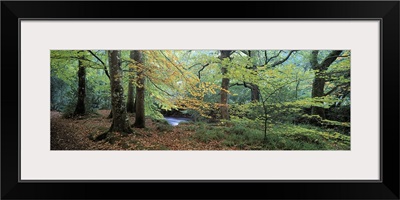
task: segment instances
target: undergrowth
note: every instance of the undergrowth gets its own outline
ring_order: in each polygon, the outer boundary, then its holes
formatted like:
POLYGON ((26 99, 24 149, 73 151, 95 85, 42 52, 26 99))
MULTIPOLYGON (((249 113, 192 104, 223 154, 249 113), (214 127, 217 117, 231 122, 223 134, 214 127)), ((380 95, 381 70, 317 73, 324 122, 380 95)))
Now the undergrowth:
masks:
POLYGON ((350 137, 346 135, 330 130, 324 129, 310 125, 294 125, 289 123, 285 124, 278 124, 268 127, 265 141, 264 138, 264 134, 263 127, 256 128, 251 125, 249 126, 242 123, 237 123, 230 126, 218 125, 214 126, 198 123, 195 129, 194 139, 206 143, 215 140, 220 141, 225 147, 234 147, 234 149, 245 150, 350 150, 350 137))

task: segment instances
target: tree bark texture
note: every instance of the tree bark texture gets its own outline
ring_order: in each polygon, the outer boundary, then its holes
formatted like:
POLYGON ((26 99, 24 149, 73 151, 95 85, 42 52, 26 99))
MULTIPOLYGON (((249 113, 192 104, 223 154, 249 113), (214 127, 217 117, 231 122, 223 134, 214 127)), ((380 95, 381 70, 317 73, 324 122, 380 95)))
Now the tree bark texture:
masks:
MULTIPOLYGON (((251 89, 251 101, 254 102, 259 102, 260 98, 260 91, 258 85, 251 83, 248 84, 250 89, 251 89)), ((251 50, 248 51, 248 55, 250 58, 254 57, 254 52, 253 54, 251 50)), ((253 63, 253 66, 250 68, 255 71, 257 70, 257 68, 256 63, 253 63)))
MULTIPOLYGON (((342 52, 343 51, 333 51, 320 63, 318 63, 318 55, 319 51, 318 50, 314 50, 311 54, 311 60, 310 60, 312 67, 313 70, 318 70, 315 75, 315 76, 312 87, 312 98, 321 97, 325 96, 324 91, 325 83, 326 81, 324 77, 325 76, 325 72, 329 67, 337 58, 342 52)), ((322 119, 326 119, 325 113, 325 109, 322 107, 313 106, 311 109, 311 114, 314 115, 319 115, 322 119)))
MULTIPOLYGON (((230 116, 229 118, 228 101, 228 92, 230 79, 228 78, 222 78, 221 89, 222 87, 221 94, 221 105, 220 109, 221 115, 221 119, 229 120, 230 116)), ((230 55, 232 51, 228 50, 221 50, 221 53, 219 59, 222 60, 229 58, 230 55)), ((223 65, 221 69, 222 75, 226 75, 228 71, 228 69, 224 66, 223 65)))
POLYGON ((121 67, 121 51, 112 50, 108 52, 109 60, 111 91, 112 114, 113 116, 112 124, 109 132, 118 132, 131 133, 132 131, 129 125, 129 120, 127 117, 126 109, 124 101, 124 93, 122 83, 122 79, 123 75, 121 67))
MULTIPOLYGON (((133 68, 131 67, 129 67, 129 80, 128 91, 127 108, 127 112, 132 113, 136 112, 135 111, 134 94, 134 84, 132 82, 134 78, 133 75, 133 68)), ((130 57, 132 61, 134 58, 134 51, 130 51, 130 57)))
POLYGON ((85 106, 86 88, 86 69, 84 65, 82 60, 79 59, 78 62, 79 69, 78 70, 78 98, 76 106, 74 113, 74 115, 84 115, 86 111, 85 106))
POLYGON ((135 120, 134 127, 140 128, 144 128, 145 126, 145 85, 144 87, 145 82, 145 78, 143 60, 143 54, 140 50, 136 50, 132 52, 133 54, 133 59, 137 66, 137 76, 136 97, 136 115, 135 120))
POLYGON ((260 91, 258 85, 254 84, 250 84, 251 88, 251 101, 254 102, 259 102, 260 98, 260 91))
MULTIPOLYGON (((325 80, 324 78, 317 78, 318 75, 316 75, 316 77, 314 80, 312 87, 312 98, 319 97, 323 97, 324 94, 325 80)), ((325 110, 323 107, 319 107, 313 106, 311 109, 311 114, 314 115, 318 115, 323 119, 325 119, 325 110)))

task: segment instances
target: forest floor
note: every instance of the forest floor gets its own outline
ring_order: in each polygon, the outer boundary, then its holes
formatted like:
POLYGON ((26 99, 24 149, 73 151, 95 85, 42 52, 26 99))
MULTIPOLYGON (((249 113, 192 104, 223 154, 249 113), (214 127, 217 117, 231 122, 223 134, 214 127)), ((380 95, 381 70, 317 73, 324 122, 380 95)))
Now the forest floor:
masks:
MULTIPOLYGON (((324 132, 318 129, 307 126, 284 125, 275 127, 270 130, 273 132, 268 134, 268 143, 263 143, 263 131, 250 128, 232 125, 229 126, 217 124, 193 123, 181 123, 176 126, 171 126, 167 122, 146 118, 146 128, 132 128, 134 133, 128 134, 113 133, 112 140, 93 141, 93 138, 108 131, 111 125, 112 119, 106 118, 111 110, 100 110, 95 114, 91 114, 87 116, 78 118, 63 118, 60 112, 51 111, 51 150, 350 150, 350 137, 330 130, 324 132)), ((129 114, 130 125, 134 123, 134 115, 129 114)))
MULTIPOLYGON (((171 126, 167 124, 156 122, 150 119, 146 118, 146 128, 132 128, 134 132, 133 134, 124 135, 116 133, 116 137, 120 137, 115 141, 110 143, 109 141, 93 141, 92 138, 107 131, 111 125, 113 119, 107 119, 110 110, 98 110, 99 115, 93 114, 87 117, 64 119, 60 112, 51 111, 51 149, 54 150, 157 150, 212 150, 235 149, 221 146, 220 141, 206 142, 200 142, 193 139, 194 131, 190 131, 187 124, 182 123, 177 126, 171 126)), ((135 119, 133 115, 129 115, 130 123, 133 124, 135 119)))

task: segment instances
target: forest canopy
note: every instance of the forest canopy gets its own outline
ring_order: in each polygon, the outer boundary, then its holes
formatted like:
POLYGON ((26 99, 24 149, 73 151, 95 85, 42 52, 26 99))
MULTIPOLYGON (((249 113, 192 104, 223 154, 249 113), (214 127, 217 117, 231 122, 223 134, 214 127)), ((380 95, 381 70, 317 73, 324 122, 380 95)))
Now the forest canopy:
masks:
POLYGON ((51 150, 94 149, 158 150, 325 150, 350 150, 350 62, 351 52, 347 50, 51 50, 51 150))

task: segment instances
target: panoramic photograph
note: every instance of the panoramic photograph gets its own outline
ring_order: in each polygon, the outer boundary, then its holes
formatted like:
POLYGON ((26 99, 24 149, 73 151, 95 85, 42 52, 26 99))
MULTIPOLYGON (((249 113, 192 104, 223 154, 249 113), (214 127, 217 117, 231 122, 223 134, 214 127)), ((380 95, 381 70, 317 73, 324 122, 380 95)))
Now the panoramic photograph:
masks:
POLYGON ((160 150, 164 151, 189 150, 248 150, 252 151, 295 150, 350 150, 350 110, 351 106, 350 81, 351 50, 209 50, 51 50, 50 55, 51 84, 50 115, 51 131, 50 150, 160 150))

